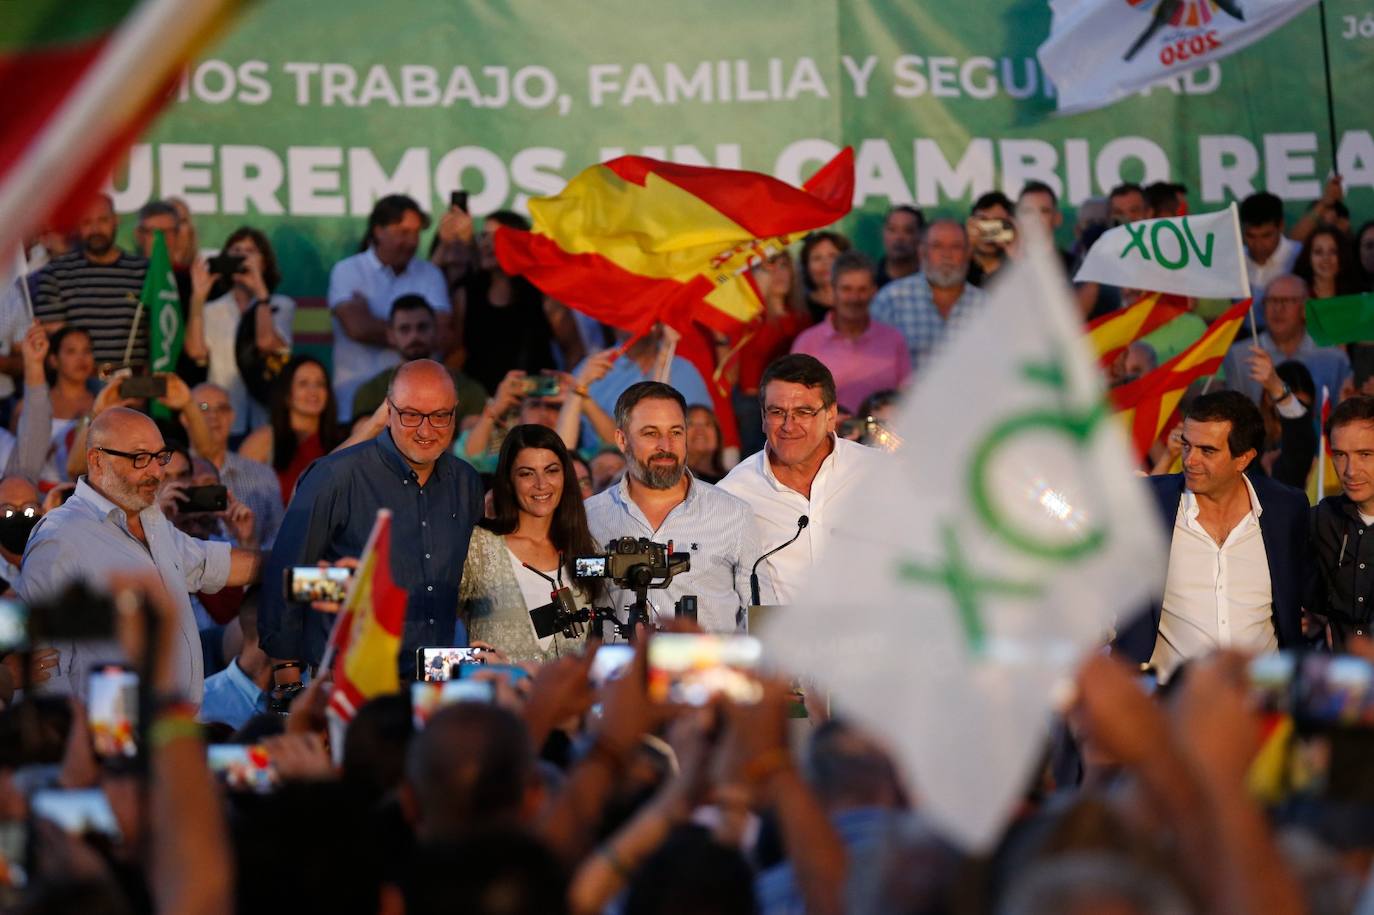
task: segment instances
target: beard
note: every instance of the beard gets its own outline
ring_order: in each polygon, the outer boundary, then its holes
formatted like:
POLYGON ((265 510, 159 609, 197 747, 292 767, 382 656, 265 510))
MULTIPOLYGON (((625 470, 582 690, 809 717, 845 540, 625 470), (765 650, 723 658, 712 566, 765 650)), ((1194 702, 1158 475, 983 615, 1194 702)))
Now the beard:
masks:
POLYGON ((932 288, 952 288, 960 285, 966 280, 967 269, 959 267, 929 267, 924 271, 928 282, 932 288))
POLYGON ((98 256, 103 255, 109 251, 113 244, 113 238, 99 233, 94 233, 82 239, 82 245, 85 251, 98 256))
POLYGON ((138 513, 156 502, 157 490, 156 486, 142 487, 137 483, 129 481, 113 473, 102 474, 104 478, 98 482, 98 488, 113 502, 127 512, 138 513))
POLYGON ((635 479, 647 488, 659 490, 669 489, 680 483, 685 469, 683 462, 676 455, 666 452, 655 452, 643 463, 636 457, 632 458, 632 465, 635 479), (651 462, 661 458, 669 458, 673 462, 670 466, 664 465, 656 466, 651 462))

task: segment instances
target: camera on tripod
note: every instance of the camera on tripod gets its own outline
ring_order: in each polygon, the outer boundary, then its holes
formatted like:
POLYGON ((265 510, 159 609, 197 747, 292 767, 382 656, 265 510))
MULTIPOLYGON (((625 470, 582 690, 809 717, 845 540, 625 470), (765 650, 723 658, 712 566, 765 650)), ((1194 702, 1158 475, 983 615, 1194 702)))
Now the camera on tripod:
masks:
POLYGON ((621 537, 608 543, 606 552, 600 555, 576 557, 574 561, 575 576, 580 579, 604 579, 623 589, 630 590, 666 588, 675 576, 690 569, 690 553, 672 552, 672 544, 664 545, 642 538, 621 537))
MULTIPOLYGON (((623 638, 633 641, 639 625, 652 625, 648 611, 647 590, 667 588, 675 576, 690 570, 690 553, 673 551, 671 542, 666 545, 643 538, 622 537, 608 543, 605 553, 593 556, 582 556, 574 558, 574 573, 577 578, 586 581, 604 581, 618 588, 633 591, 636 599, 629 609, 627 621, 621 622, 614 608, 602 607, 583 609, 577 617, 562 611, 547 622, 559 626, 592 620, 604 630, 608 624, 623 638)), ((694 596, 684 595, 675 603, 675 615, 696 618, 697 601, 694 596)))

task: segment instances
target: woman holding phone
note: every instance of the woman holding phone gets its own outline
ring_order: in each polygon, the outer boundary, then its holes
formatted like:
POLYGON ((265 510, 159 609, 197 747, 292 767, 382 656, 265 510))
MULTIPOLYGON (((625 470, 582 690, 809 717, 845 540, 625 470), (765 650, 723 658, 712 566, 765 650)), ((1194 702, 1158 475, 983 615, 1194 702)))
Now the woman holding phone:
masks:
POLYGON ((601 552, 589 530, 575 470, 565 445, 555 431, 542 425, 525 424, 514 427, 504 439, 493 484, 491 516, 482 520, 473 533, 460 588, 460 611, 471 643, 484 642, 516 661, 544 661, 572 651, 581 638, 567 639, 560 631, 539 637, 529 611, 551 604, 553 592, 567 588, 579 608, 588 606, 594 594, 573 576, 575 556, 601 552))
POLYGON ((209 261, 198 259, 191 269, 192 292, 184 345, 188 356, 207 367, 207 380, 227 390, 234 413, 233 436, 239 437, 270 419, 265 384, 255 384, 260 393, 254 394, 238 366, 246 332, 255 357, 251 361, 280 366, 291 354, 295 301, 274 291, 282 279, 272 247, 264 233, 247 226, 235 230, 227 239, 219 256, 209 261), (248 328, 240 328, 243 321, 251 322, 248 328))

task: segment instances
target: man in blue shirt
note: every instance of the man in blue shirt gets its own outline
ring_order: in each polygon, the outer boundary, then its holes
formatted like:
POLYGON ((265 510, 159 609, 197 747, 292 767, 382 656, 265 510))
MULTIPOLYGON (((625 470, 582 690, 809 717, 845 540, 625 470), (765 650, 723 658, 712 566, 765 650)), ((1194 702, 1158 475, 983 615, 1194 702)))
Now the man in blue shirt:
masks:
POLYGON ((462 645, 466 639, 457 624, 458 589, 472 531, 483 512, 483 490, 476 470, 449 453, 456 422, 457 395, 450 374, 434 360, 415 360, 398 368, 388 394, 389 415, 386 429, 376 438, 322 459, 305 471, 282 523, 264 580, 271 583, 264 591, 259 626, 262 648, 275 660, 300 660, 312 667, 320 662, 334 617, 287 600, 282 583, 289 568, 360 556, 380 508, 392 510, 392 578, 409 593, 398 668, 406 679, 413 678, 413 656, 417 647, 462 645))
MULTIPOLYGON (((626 353, 615 360, 607 374, 587 386, 589 396, 608 415, 614 415, 618 399, 632 385, 661 378, 662 363, 669 353, 664 344, 664 332, 661 325, 630 346, 626 353)), ((667 383, 681 393, 688 405, 701 404, 709 406, 713 403, 706 383, 692 363, 674 354, 668 364, 667 383)), ((583 416, 580 445, 585 448, 593 448, 600 439, 589 421, 583 416)), ((628 331, 617 331, 617 342, 622 345, 629 335, 628 331)))

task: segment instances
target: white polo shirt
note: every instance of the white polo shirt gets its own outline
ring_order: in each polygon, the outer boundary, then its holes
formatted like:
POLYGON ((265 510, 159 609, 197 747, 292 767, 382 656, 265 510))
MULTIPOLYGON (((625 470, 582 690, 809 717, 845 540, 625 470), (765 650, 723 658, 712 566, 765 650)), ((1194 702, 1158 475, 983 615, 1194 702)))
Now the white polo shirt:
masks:
POLYGON ((1161 619, 1151 663, 1166 680, 1183 661, 1206 654, 1218 648, 1231 647, 1254 653, 1277 650, 1277 639, 1272 620, 1272 590, 1266 552, 1259 523, 1262 508, 1249 480, 1243 477, 1252 509, 1233 529, 1219 547, 1198 521, 1198 503, 1194 494, 1185 490, 1180 502, 1173 533, 1161 619))
POLYGON ((767 447, 736 465, 718 486, 749 504, 757 519, 763 550, 767 551, 785 542, 795 534, 799 517, 805 514, 810 521, 798 540, 764 562, 780 603, 791 603, 805 586, 811 568, 819 559, 828 542, 831 508, 840 496, 889 458, 885 452, 832 436, 833 451, 822 463, 812 483, 809 499, 778 480, 769 461, 767 447))

